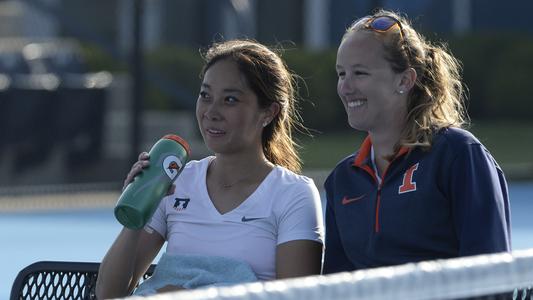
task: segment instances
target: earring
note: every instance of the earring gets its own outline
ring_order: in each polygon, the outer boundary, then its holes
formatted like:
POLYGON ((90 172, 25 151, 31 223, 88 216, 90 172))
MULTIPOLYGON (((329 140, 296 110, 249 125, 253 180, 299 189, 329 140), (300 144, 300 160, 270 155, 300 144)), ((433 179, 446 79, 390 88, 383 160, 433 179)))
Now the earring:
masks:
POLYGON ((399 90, 398 92, 399 94, 403 94, 404 92, 404 90, 399 90))
POLYGON ((269 121, 264 121, 266 122, 263 122, 262 126, 265 127, 269 124, 269 121))

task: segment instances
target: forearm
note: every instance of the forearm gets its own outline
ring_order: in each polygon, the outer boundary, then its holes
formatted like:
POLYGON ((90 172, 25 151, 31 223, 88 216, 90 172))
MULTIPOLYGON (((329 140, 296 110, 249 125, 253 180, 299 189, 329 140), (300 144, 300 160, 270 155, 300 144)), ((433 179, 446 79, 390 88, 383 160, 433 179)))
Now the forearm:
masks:
POLYGON ((122 297, 127 296, 135 285, 134 280, 135 263, 139 245, 140 236, 142 230, 132 230, 124 228, 106 254, 100 266, 96 286, 96 294, 99 299, 122 297))

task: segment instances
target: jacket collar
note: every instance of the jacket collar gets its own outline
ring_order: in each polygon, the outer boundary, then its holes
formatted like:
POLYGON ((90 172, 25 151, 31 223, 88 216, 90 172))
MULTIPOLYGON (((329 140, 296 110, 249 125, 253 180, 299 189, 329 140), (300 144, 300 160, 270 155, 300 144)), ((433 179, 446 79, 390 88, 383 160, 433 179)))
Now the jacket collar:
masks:
MULTIPOLYGON (((361 145, 357 154, 354 160, 353 166, 359 167, 360 168, 364 168, 364 166, 372 166, 371 156, 371 152, 372 144, 371 139, 369 135, 367 135, 367 136, 361 145)), ((404 146, 403 145, 393 159, 396 159, 404 155, 409 152, 410 148, 404 146)))

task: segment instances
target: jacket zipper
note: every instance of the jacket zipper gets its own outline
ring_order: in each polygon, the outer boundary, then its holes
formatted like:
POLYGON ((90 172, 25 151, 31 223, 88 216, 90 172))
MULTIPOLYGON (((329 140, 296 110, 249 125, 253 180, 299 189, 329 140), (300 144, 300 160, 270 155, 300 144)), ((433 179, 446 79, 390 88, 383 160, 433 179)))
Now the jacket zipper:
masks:
POLYGON ((385 170, 381 179, 381 181, 378 185, 377 193, 375 217, 375 224, 374 228, 376 234, 380 232, 380 221, 379 223, 380 216, 381 196, 381 192, 383 185, 384 184, 387 172, 388 171, 390 166, 394 160, 389 163, 389 164, 385 170))
POLYGON ((379 222, 379 210, 380 206, 381 190, 381 184, 378 188, 377 193, 376 207, 375 218, 375 225, 374 227, 375 233, 379 233, 380 229, 379 222))
POLYGON ((362 166, 361 168, 365 170, 368 174, 370 174, 374 181, 378 184, 376 201, 375 216, 374 232, 379 234, 380 230, 379 220, 380 216, 381 196, 381 192, 385 179, 387 172, 388 171, 390 166, 396 159, 395 157, 389 164, 385 170, 381 179, 381 182, 378 181, 377 176, 372 168, 367 165, 362 166))

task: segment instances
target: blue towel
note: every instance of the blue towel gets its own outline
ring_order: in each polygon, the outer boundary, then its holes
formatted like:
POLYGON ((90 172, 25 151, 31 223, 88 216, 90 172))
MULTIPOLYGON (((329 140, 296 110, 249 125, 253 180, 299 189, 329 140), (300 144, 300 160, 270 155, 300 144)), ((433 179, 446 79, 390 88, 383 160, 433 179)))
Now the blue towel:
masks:
POLYGON ((218 286, 225 285, 256 281, 257 277, 251 268, 248 263, 236 259, 217 256, 187 255, 173 255, 164 253, 158 263, 152 276, 140 284, 133 294, 141 296, 151 295, 157 293, 157 290, 168 285, 172 285, 188 289, 212 285, 218 286))

